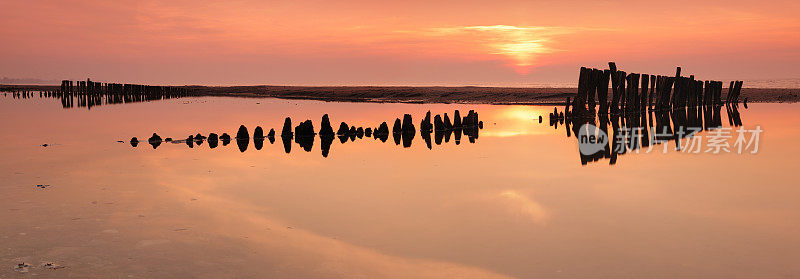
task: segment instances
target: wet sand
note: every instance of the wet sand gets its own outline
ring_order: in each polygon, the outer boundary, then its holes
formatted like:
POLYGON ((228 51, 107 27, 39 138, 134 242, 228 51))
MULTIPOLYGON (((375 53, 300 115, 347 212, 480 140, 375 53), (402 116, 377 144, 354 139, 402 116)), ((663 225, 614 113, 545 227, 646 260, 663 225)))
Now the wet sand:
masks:
MULTIPOLYGON (((451 103, 496 104, 544 105, 562 104, 569 97, 574 96, 577 92, 577 88, 521 88, 499 87, 412 87, 390 86, 340 86, 318 87, 292 86, 185 86, 199 96, 269 97, 288 99, 301 99, 327 101, 367 102, 414 103, 451 103)), ((794 103, 800 101, 800 88, 742 88, 741 100, 747 97, 749 103, 794 103)), ((25 90, 56 90, 59 86, 23 85, 0 85, 0 90, 7 90, 11 88, 17 88, 25 90)), ((727 94, 727 88, 723 88, 723 94, 727 94)))

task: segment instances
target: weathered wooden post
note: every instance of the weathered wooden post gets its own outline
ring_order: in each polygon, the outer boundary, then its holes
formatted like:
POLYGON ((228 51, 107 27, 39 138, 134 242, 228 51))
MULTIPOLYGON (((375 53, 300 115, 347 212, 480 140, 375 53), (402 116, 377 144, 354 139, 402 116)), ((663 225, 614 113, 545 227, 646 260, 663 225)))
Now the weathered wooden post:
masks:
POLYGON ((650 81, 650 76, 647 74, 642 74, 641 77, 641 90, 640 105, 639 107, 641 111, 645 111, 646 107, 647 109, 648 97, 649 96, 648 92, 650 81))
POLYGON ((653 98, 653 102, 650 104, 652 105, 654 110, 658 109, 661 92, 663 86, 662 83, 663 78, 659 75, 658 74, 655 78, 655 83, 654 88, 655 90, 653 98))
POLYGON ((609 70, 603 70, 600 74, 600 79, 597 85, 597 89, 598 101, 600 104, 599 108, 600 114, 604 114, 608 113, 608 99, 609 83, 609 79, 611 71, 609 70))
POLYGON ((588 93, 589 81, 591 70, 585 67, 581 67, 580 70, 579 76, 578 91, 577 95, 575 99, 575 106, 585 107, 586 102, 588 93))
POLYGON ((625 104, 626 93, 625 86, 625 80, 627 76, 627 74, 623 71, 617 71, 617 92, 618 96, 615 98, 618 98, 618 103, 616 106, 618 107, 618 111, 621 113, 624 108, 625 104))
POLYGON ((290 117, 286 117, 284 123, 281 134, 282 137, 290 137, 290 139, 293 135, 292 128, 291 119, 290 117))
POLYGON ((595 101, 595 96, 597 92, 597 85, 601 75, 602 71, 592 68, 594 69, 590 69, 589 76, 589 82, 587 88, 587 102, 589 107, 594 108, 596 104, 595 101))
POLYGON ((725 102, 726 104, 730 103, 731 99, 731 98, 733 95, 733 91, 735 87, 735 81, 731 81, 728 89, 728 93, 727 93, 725 102))
POLYGON ((655 75, 651 75, 649 79, 650 79, 650 87, 647 100, 647 108, 649 109, 653 105, 653 101, 655 93, 656 81, 656 77, 655 75))
POLYGON ((691 105, 692 97, 694 94, 695 89, 696 91, 696 82, 693 75, 690 75, 689 79, 686 81, 687 83, 686 93, 684 97, 682 102, 685 107, 689 106, 691 105))
POLYGON ((681 93, 683 89, 682 88, 682 82, 683 80, 681 76, 681 67, 677 67, 676 69, 676 73, 674 81, 674 89, 672 95, 672 103, 673 107, 677 106, 679 102, 681 93))
POLYGON ((629 112, 636 106, 631 104, 635 103, 634 102, 635 95, 633 91, 634 87, 633 85, 634 73, 629 73, 626 77, 626 81, 627 87, 625 93, 626 91, 625 97, 626 95, 625 102, 625 112, 629 112))
POLYGON ((707 104, 708 102, 708 94, 710 81, 704 81, 703 85, 702 96, 701 95, 699 106, 703 106, 707 104))
POLYGON ((737 88, 737 92, 735 96, 736 97, 735 100, 738 104, 739 101, 739 98, 741 94, 742 86, 743 88, 743 81, 739 81, 739 84, 737 88))
POLYGON ((704 106, 712 105, 713 103, 713 98, 714 94, 713 93, 716 81, 710 80, 706 85, 706 90, 704 98, 704 106))
MULTIPOLYGON (((420 129, 422 132, 431 131, 433 130, 433 126, 431 122, 431 113, 432 112, 428 111, 423 119, 420 124, 420 129)), ((365 129, 365 133, 367 132, 365 129)))
POLYGON ((611 89, 612 93, 610 107, 610 112, 615 114, 617 110, 618 100, 618 87, 617 70, 616 66, 614 62, 609 62, 609 78, 611 82, 611 89))
POLYGON ((696 92, 694 100, 693 106, 702 106, 704 89, 704 81, 697 81, 696 84, 697 89, 696 92))
POLYGON ((657 105, 656 104, 656 109, 659 110, 663 109, 664 105, 664 100, 666 93, 667 77, 665 76, 659 76, 659 81, 657 86, 659 90, 658 93, 658 97, 656 101, 657 105))
POLYGON ((639 87, 638 89, 639 79, 639 74, 631 73, 626 78, 628 85, 627 95, 627 99, 625 104, 627 112, 635 112, 639 104, 638 101, 638 95, 639 87))

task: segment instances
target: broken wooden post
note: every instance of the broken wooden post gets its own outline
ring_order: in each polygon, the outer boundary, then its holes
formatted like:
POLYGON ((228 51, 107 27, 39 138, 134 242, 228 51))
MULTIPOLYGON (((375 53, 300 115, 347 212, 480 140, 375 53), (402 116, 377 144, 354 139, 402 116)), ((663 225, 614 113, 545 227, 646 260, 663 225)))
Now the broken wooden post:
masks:
POLYGON ((673 107, 677 106, 678 102, 680 98, 682 82, 681 71, 681 67, 677 67, 676 69, 676 73, 675 77, 673 81, 674 87, 674 89, 672 93, 672 98, 671 103, 673 107))
POLYGON ((615 79, 617 80, 617 88, 615 94, 612 99, 612 111, 618 112, 624 108, 625 96, 625 81, 626 73, 623 71, 617 71, 615 79))
POLYGON ((600 74, 603 72, 595 68, 589 70, 589 83, 586 91, 587 97, 587 101, 586 101, 590 108, 595 108, 595 95, 597 95, 597 84, 600 79, 600 74))
POLYGON ((431 113, 429 110, 426 114, 426 115, 421 122, 420 127, 421 131, 425 132, 426 131, 432 131, 433 129, 433 127, 431 121, 431 113))
POLYGON ((612 100, 611 98, 610 109, 611 113, 615 113, 617 111, 618 101, 618 87, 617 70, 616 66, 614 62, 609 62, 609 78, 611 82, 612 100))
POLYGON ((319 134, 322 135, 333 135, 334 133, 329 119, 328 114, 324 114, 321 121, 321 126, 319 134))
POLYGON ((652 75, 651 75, 649 79, 650 79, 650 85, 649 92, 648 94, 646 107, 649 109, 652 106, 655 93, 656 81, 656 76, 652 75))
POLYGON ((743 81, 737 81, 734 86, 733 96, 732 101, 734 104, 738 104, 739 102, 739 98, 743 84, 743 81))
POLYGON ((650 76, 647 74, 641 74, 641 87, 640 100, 639 107, 641 111, 645 111, 648 98, 647 99, 650 80, 649 82, 650 76))
POLYGON ((578 91, 577 95, 575 99, 575 106, 584 107, 586 103, 588 93, 589 81, 590 76, 591 72, 587 67, 581 67, 579 74, 578 91))
POLYGON ((608 99, 609 83, 609 79, 611 71, 609 70, 603 70, 601 73, 599 82, 597 84, 597 91, 598 101, 600 104, 600 113, 603 114, 608 113, 608 99))
POLYGON ((735 86, 735 81, 731 81, 728 89, 728 93, 727 93, 725 102, 726 104, 730 103, 731 99, 733 95, 733 91, 735 86))
POLYGON ((630 111, 634 112, 638 111, 638 108, 640 104, 640 89, 639 85, 640 81, 640 77, 641 75, 637 73, 633 73, 631 79, 630 88, 631 96, 629 97, 630 103, 630 107, 631 105, 630 111))
POLYGON ((291 118, 286 116, 282 130, 281 136, 284 137, 292 137, 293 135, 292 129, 291 118))
MULTIPOLYGON (((414 133, 416 130, 414 126, 412 118, 410 114, 404 114, 402 124, 402 129, 403 133, 414 133)), ((457 117, 454 119, 457 124, 458 122, 458 128, 461 128, 461 119, 459 115, 459 111, 457 109, 455 112, 457 117)))

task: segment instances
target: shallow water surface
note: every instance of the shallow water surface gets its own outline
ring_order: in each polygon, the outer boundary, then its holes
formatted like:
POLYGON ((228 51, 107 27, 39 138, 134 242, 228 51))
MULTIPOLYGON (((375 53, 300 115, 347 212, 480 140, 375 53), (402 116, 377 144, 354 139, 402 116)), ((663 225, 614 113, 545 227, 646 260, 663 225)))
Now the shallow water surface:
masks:
MULTIPOLYGON (((758 153, 691 154, 675 150, 675 141, 663 142, 650 152, 630 150, 611 162, 607 157, 588 163, 580 154, 574 132, 547 122, 553 107, 450 104, 335 103, 270 99, 205 97, 63 109, 57 99, 0 97, 0 219, 0 278, 19 276, 18 263, 29 263, 28 274, 49 277, 248 277, 398 277, 683 278, 800 278, 796 259, 800 258, 800 191, 796 181, 800 111, 798 104, 751 104, 748 109, 738 108, 744 128, 763 128, 758 153), (457 145, 455 139, 428 147, 418 132, 410 147, 368 138, 332 142, 328 156, 322 156, 318 137, 309 153, 295 143, 288 154, 280 138, 257 149, 250 143, 244 153, 234 143, 210 149, 208 142, 190 147, 181 143, 163 143, 155 149, 145 141, 153 132, 179 140, 198 133, 236 134, 238 126, 280 130, 287 115, 296 124, 310 118, 317 129, 321 115, 328 113, 335 131, 340 122, 367 128, 411 114, 417 126, 427 110, 437 115, 475 109, 485 124, 472 144, 465 135, 457 145), (127 142, 134 136, 144 141, 134 148, 127 142), (47 261, 66 268, 55 269, 42 267, 47 261)), ((730 127, 723 107, 722 126, 730 127)))

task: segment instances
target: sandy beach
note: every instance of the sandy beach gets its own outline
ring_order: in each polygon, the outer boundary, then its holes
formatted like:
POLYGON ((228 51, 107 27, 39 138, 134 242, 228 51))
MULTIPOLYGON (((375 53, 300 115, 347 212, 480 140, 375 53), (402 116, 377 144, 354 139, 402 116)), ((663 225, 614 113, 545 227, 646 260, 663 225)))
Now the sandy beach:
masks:
MULTIPOLYGON (((298 99, 345 102, 377 102, 400 103, 456 103, 491 104, 548 105, 563 104, 567 97, 573 97, 577 92, 577 88, 522 88, 500 87, 427 87, 375 86, 329 86, 325 87, 309 86, 184 86, 196 95, 203 96, 260 97, 269 97, 287 99, 298 99)), ((794 103, 800 101, 800 88, 742 88, 741 100, 747 98, 750 103, 794 103)), ((0 85, 0 90, 5 91, 16 89, 21 90, 56 90, 59 86, 33 85, 0 85)), ((729 89, 723 88, 723 96, 729 89)))

